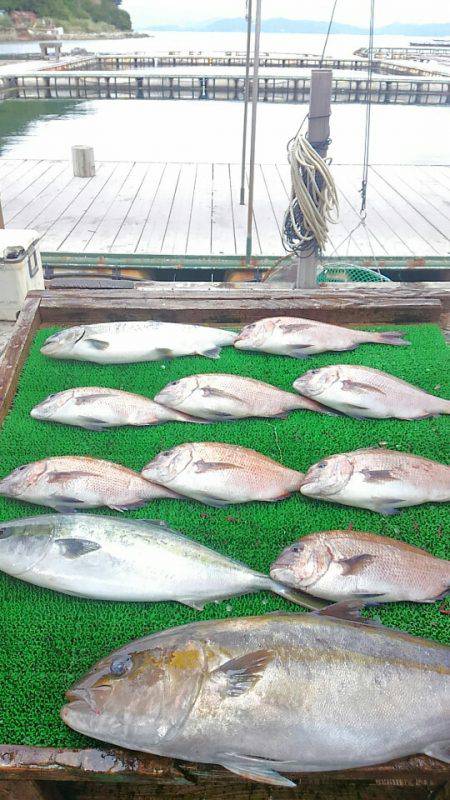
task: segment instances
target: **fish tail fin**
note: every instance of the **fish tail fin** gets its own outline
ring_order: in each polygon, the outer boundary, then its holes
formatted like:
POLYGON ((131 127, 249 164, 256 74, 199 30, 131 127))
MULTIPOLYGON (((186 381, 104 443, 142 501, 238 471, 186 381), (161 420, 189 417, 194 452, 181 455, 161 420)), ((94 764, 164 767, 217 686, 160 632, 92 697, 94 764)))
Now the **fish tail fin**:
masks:
POLYGON ((399 346, 410 346, 411 342, 408 341, 403 338, 404 334, 398 331, 384 331, 371 334, 371 341, 376 343, 392 345, 399 346))
POLYGON ((439 408, 440 413, 445 414, 450 414, 450 400, 448 400, 440 399, 439 408))
POLYGON ((291 588, 269 578, 267 578, 266 588, 270 591, 282 597, 286 600, 294 603, 308 609, 315 610, 319 610, 330 604, 326 602, 310 596, 300 591, 291 588))
POLYGON ((316 401, 304 396, 300 396, 292 400, 292 409, 300 409, 309 410, 318 413, 334 416, 345 416, 339 413, 333 409, 326 406, 316 401))
POLYGON ((450 740, 445 740, 438 742, 434 743, 425 749, 424 752, 427 755, 431 757, 444 762, 450 764, 450 740))

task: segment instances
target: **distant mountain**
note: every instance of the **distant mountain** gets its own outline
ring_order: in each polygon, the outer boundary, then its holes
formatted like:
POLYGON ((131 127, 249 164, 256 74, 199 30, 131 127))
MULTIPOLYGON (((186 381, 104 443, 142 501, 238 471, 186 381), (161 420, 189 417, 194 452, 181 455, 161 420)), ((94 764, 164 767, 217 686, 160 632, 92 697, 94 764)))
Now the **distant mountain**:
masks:
MULTIPOLYGON (((243 17, 212 20, 181 25, 167 24, 146 26, 148 30, 171 31, 220 32, 245 32, 247 23, 243 17)), ((262 31, 266 33, 311 33, 319 34, 326 33, 329 23, 325 21, 301 20, 282 18, 270 18, 262 21, 262 31)), ((376 29, 376 34, 385 35, 400 35, 434 37, 450 36, 450 23, 431 23, 416 25, 398 22, 376 29)), ((334 22, 331 32, 337 34, 358 34, 363 35, 368 33, 367 29, 347 24, 334 22)))

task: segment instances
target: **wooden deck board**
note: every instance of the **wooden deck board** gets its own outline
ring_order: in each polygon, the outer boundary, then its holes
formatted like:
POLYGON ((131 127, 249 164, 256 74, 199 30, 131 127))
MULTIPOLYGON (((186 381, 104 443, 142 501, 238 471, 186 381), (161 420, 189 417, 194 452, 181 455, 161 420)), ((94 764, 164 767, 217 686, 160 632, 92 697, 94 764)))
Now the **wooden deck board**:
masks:
MULTIPOLYGON (((0 158, 0 191, 6 222, 11 227, 34 227, 42 234, 41 248, 46 252, 127 253, 175 255, 246 255, 247 206, 240 206, 240 164, 122 162, 97 162, 96 176, 85 179, 73 177, 70 163, 54 160, 0 158)), ((447 256, 450 251, 450 168, 439 166, 377 165, 369 169, 367 225, 358 227, 361 177, 361 165, 331 165, 340 195, 341 211, 337 224, 330 226, 330 239, 326 255, 355 256, 447 256)), ((284 254, 280 233, 290 193, 290 172, 287 163, 256 165, 253 250, 254 255, 280 256, 284 254)))

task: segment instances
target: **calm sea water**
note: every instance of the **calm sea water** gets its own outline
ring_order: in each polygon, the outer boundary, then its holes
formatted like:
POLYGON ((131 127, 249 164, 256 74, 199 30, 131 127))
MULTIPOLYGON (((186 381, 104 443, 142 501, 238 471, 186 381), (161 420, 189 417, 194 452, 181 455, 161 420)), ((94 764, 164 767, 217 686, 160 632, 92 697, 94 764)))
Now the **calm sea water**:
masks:
MULTIPOLYGON (((195 161, 236 162, 240 160, 243 105, 239 103, 212 101, 178 101, 95 100, 89 101, 8 101, 0 104, 0 154, 12 158, 68 158, 72 144, 93 144, 98 160, 195 161)), ((448 108, 442 107, 373 106, 372 114, 371 159, 373 163, 441 164, 450 162, 450 138, 448 134, 448 108)), ((66 51, 80 45, 93 52, 146 52, 243 50, 244 38, 242 34, 164 33, 148 39, 113 40, 63 43, 66 51)), ((286 142, 296 131, 307 110, 304 105, 260 104, 258 114, 257 159, 264 162, 284 161, 286 157, 286 142)), ((329 153, 337 163, 360 163, 363 156, 364 106, 333 104, 331 117, 332 143, 329 153)), ((262 52, 321 53, 324 37, 314 35, 262 34, 262 52)), ((331 56, 351 57, 356 48, 366 45, 366 37, 331 35, 327 51, 331 56)), ((396 46, 409 44, 409 37, 377 37, 377 44, 396 46)), ((19 44, 0 44, 0 52, 17 51, 19 44)), ((22 49, 37 49, 37 43, 21 43, 22 49)))

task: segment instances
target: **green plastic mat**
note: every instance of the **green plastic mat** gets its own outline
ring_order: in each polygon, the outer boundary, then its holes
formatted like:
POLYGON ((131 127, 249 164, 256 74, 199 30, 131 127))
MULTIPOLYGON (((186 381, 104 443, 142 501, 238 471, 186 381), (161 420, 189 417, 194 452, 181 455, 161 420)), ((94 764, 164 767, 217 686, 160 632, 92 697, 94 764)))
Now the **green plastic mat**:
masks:
MULTIPOLYGON (((81 385, 104 385, 152 396, 168 382, 196 372, 233 372, 257 378, 289 390, 295 378, 307 369, 334 363, 356 363, 380 368, 442 396, 449 397, 448 387, 442 384, 448 372, 448 355, 440 329, 431 325, 401 327, 413 346, 406 348, 367 344, 350 353, 320 355, 304 361, 282 357, 247 353, 225 348, 217 362, 201 357, 185 357, 171 361, 119 366, 104 366, 44 359, 38 348, 53 329, 39 332, 23 369, 14 405, 0 431, 1 477, 22 464, 52 455, 84 454, 109 459, 139 470, 160 451, 185 441, 216 440, 252 447, 294 469, 305 470, 326 455, 379 444, 447 462, 449 419, 444 417, 418 421, 364 421, 319 415, 304 411, 293 412, 287 420, 249 420, 203 425, 174 423, 152 428, 125 428, 99 433, 33 420, 29 415, 31 407, 51 393, 81 385)), ((145 604, 108 603, 67 597, 0 574, 0 742, 46 746, 87 746, 90 740, 69 730, 58 717, 65 690, 101 657, 130 640, 167 627, 203 619, 262 613, 279 609, 299 610, 270 593, 234 598, 198 612, 175 603, 145 604)), ((377 532, 421 546, 440 557, 450 558, 448 531, 449 506, 430 504, 406 510, 396 517, 385 518, 371 512, 315 501, 297 495, 274 504, 255 503, 214 510, 193 501, 160 500, 125 516, 165 519, 175 528, 224 553, 239 559, 264 572, 283 548, 302 535, 316 530, 348 527, 377 532)), ((441 612, 442 603, 423 605, 402 603, 372 609, 368 613, 380 617, 383 623, 443 642, 449 642, 449 618, 441 612)), ((0 520, 49 512, 45 509, 0 497, 0 520)))

